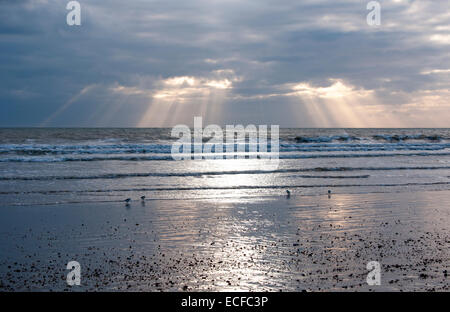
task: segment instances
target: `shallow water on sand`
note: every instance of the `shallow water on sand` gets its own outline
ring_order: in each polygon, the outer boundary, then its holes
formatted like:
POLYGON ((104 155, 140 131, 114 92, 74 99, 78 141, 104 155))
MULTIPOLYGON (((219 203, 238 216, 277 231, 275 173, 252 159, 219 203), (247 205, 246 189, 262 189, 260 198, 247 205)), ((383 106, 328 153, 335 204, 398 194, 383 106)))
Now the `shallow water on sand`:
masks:
POLYGON ((101 203, 3 207, 0 211, 0 290, 68 290, 66 283, 66 264, 72 260, 79 261, 82 271, 82 284, 69 290, 179 290, 249 291, 352 290, 449 290, 450 283, 446 273, 450 266, 450 210, 448 204, 450 191, 428 191, 373 194, 338 194, 314 196, 280 196, 256 200, 232 198, 218 201, 213 198, 201 200, 148 200, 143 203, 133 201, 129 207, 119 203, 101 203), (367 271, 366 266, 369 261, 379 261, 382 267, 381 286, 368 286, 366 282, 367 271))

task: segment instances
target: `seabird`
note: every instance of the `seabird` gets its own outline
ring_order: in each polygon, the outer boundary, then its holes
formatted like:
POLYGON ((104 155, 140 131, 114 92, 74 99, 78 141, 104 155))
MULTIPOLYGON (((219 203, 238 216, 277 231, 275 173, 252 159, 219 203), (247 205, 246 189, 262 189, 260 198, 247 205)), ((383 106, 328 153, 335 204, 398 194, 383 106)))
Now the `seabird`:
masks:
POLYGON ((128 198, 124 200, 127 204, 131 201, 131 198, 128 198))
POLYGON ((146 197, 144 196, 142 196, 140 197, 142 201, 144 201, 146 197))
POLYGON ((331 194, 331 190, 328 190, 328 194, 331 194))
POLYGON ((287 196, 288 197, 290 197, 290 193, 291 194, 289 190, 286 190, 287 196))

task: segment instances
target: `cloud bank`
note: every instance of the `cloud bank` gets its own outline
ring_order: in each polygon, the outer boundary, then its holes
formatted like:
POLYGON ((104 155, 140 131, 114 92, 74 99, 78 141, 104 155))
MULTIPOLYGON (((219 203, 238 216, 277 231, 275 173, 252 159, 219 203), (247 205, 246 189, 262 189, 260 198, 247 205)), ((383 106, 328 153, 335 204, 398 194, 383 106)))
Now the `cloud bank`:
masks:
POLYGON ((14 1, 0 0, 0 126, 172 126, 179 123, 192 124, 194 116, 203 116, 205 123, 230 124, 277 124, 287 127, 447 127, 450 110, 450 10, 447 1, 381 1, 381 25, 376 27, 366 25, 367 1, 334 1, 204 0, 176 1, 113 0, 105 1, 81 0, 82 26, 66 25, 66 0, 28 0, 14 1))

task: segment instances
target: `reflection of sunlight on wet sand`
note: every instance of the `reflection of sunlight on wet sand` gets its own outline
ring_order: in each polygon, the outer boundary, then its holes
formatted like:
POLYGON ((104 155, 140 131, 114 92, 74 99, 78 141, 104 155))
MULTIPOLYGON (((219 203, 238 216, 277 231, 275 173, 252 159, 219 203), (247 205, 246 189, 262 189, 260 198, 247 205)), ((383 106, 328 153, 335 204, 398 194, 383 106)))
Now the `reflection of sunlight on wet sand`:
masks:
MULTIPOLYGON (((363 208, 359 206, 355 206, 355 202, 361 199, 361 195, 343 194, 329 196, 325 201, 320 195, 319 199, 324 200, 324 206, 312 206, 304 201, 301 196, 291 198, 291 205, 296 206, 296 210, 292 211, 291 219, 297 220, 297 224, 300 230, 308 232, 314 228, 320 229, 321 233, 330 232, 351 231, 361 227, 361 223, 355 224, 355 215, 361 218, 377 215, 372 203, 363 208)), ((366 230, 370 224, 365 224, 366 230)))
MULTIPOLYGON (((176 205, 160 205, 164 203, 156 201, 150 207, 141 210, 146 215, 139 221, 152 220, 152 234, 157 236, 158 245, 164 246, 156 255, 163 264, 168 260, 164 254, 172 254, 177 253, 181 256, 185 255, 189 257, 195 253, 202 260, 212 259, 215 264, 206 269, 189 273, 191 283, 198 284, 199 290, 206 290, 212 287, 221 291, 248 291, 260 285, 275 285, 274 278, 278 280, 275 263, 271 263, 266 253, 274 236, 261 232, 262 228, 274 225, 256 208, 250 208, 246 207, 238 208, 233 204, 215 202, 215 206, 210 206, 203 201, 193 202, 186 205, 181 202, 176 205), (211 279, 213 284, 205 284, 201 277, 206 275, 211 279), (267 264, 272 268, 267 270, 267 264)), ((152 251, 155 246, 152 240, 145 243, 152 251)), ((141 233, 143 238, 148 237, 147 231, 141 233)))
POLYGON ((277 274, 271 270, 266 270, 263 263, 269 263, 265 257, 265 253, 270 242, 266 237, 249 234, 252 231, 261 226, 261 221, 259 213, 255 218, 245 219, 244 214, 248 212, 243 208, 236 216, 230 215, 232 223, 218 223, 216 229, 217 233, 220 233, 220 239, 223 244, 221 248, 216 248, 214 254, 215 258, 230 264, 221 270, 213 270, 210 274, 217 276, 219 280, 228 277, 228 281, 222 281, 216 285, 223 291, 247 291, 253 288, 257 285, 273 285, 273 276, 277 274))
POLYGON ((351 217, 351 213, 348 208, 350 204, 355 200, 349 199, 342 196, 333 196, 335 197, 329 196, 333 203, 333 207, 330 207, 327 211, 326 217, 337 227, 343 229, 348 229, 349 225, 349 221, 351 217))

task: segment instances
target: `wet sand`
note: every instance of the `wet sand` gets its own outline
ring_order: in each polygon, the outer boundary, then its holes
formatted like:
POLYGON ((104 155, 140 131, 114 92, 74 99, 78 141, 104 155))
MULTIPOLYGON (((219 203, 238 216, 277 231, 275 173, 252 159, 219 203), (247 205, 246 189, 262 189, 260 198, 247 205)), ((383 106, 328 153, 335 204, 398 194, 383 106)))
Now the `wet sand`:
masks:
POLYGON ((450 191, 414 192, 302 196, 296 192, 289 197, 244 198, 220 200, 148 200, 143 203, 135 198, 128 207, 121 203, 103 203, 0 207, 0 291, 200 291, 204 290, 219 291, 448 291, 450 287, 448 272, 450 268, 450 191), (69 287, 66 282, 66 264, 73 259, 81 264, 81 286, 69 287), (371 261, 379 261, 381 265, 381 286, 368 286, 366 264, 371 261))

